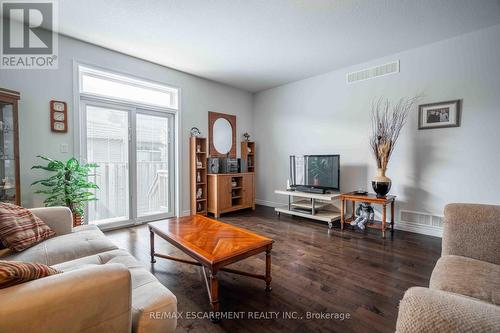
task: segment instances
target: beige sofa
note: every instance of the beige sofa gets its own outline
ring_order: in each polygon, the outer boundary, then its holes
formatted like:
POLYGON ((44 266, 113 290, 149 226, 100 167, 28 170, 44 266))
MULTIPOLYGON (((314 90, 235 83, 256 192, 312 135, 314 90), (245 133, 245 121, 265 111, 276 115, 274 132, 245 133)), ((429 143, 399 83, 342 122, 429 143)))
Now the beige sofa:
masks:
POLYGON ((472 204, 450 204, 445 207, 444 230, 442 244, 442 256, 438 261, 431 276, 429 288, 414 287, 409 289, 405 294, 400 304, 396 331, 400 333, 414 332, 500 332, 500 206, 472 204))
POLYGON ((72 217, 69 209, 60 207, 32 209, 33 213, 39 217, 56 232, 57 236, 36 245, 22 252, 3 257, 0 259, 44 263, 64 272, 62 273, 0 290, 0 333, 32 332, 141 332, 174 332, 176 325, 175 313, 177 309, 177 298, 126 251, 120 250, 95 226, 83 226, 72 229, 72 217))

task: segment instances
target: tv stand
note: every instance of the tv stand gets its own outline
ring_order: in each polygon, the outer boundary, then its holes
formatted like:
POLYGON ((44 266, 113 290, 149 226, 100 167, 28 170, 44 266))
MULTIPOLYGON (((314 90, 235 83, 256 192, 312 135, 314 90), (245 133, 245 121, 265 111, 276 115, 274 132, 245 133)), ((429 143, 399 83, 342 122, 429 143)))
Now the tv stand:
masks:
POLYGON ((288 205, 280 207, 276 207, 275 210, 278 216, 282 213, 327 222, 330 229, 333 227, 333 222, 340 219, 340 210, 334 203, 339 201, 340 197, 340 193, 313 193, 298 191, 291 191, 275 190, 275 194, 288 195, 288 205), (294 200, 294 197, 301 198, 298 200, 294 200))

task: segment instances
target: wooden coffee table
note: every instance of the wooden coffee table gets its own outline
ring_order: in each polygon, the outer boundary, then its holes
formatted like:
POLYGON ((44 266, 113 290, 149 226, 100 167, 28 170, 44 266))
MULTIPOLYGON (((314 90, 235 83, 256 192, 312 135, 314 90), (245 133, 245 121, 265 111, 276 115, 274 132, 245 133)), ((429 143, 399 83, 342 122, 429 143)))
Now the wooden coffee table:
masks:
POLYGON ((263 280, 266 282, 266 291, 271 291, 271 252, 273 240, 243 229, 202 216, 196 215, 149 223, 151 252, 151 262, 156 263, 155 257, 163 258, 200 266, 202 267, 213 312, 219 312, 218 288, 217 275, 219 271, 229 272, 263 280), (228 268, 226 266, 262 252, 266 252, 266 266, 265 275, 261 275, 228 268), (174 257, 164 254, 156 253, 154 247, 154 234, 175 246, 194 259, 194 261, 174 257), (206 270, 208 268, 208 277, 206 270))

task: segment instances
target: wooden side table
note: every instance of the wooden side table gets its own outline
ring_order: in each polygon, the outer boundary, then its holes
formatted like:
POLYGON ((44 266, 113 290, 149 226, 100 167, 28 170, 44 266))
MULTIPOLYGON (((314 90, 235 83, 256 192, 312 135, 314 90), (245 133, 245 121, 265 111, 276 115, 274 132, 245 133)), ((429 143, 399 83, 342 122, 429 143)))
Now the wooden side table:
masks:
POLYGON ((389 195, 384 197, 378 197, 374 194, 368 193, 370 194, 363 195, 355 194, 355 192, 348 193, 344 193, 340 195, 341 205, 341 231, 344 228, 344 224, 349 222, 355 219, 355 210, 356 202, 365 202, 373 204, 377 204, 382 205, 382 221, 378 223, 367 223, 366 227, 381 230, 382 235, 385 239, 385 232, 387 228, 387 224, 386 222, 387 216, 386 212, 386 208, 390 203, 391 215, 391 219, 390 223, 391 231, 392 233, 394 229, 394 222, 395 202, 396 196, 389 195), (352 204, 352 213, 351 217, 346 219, 346 202, 351 200, 352 204))

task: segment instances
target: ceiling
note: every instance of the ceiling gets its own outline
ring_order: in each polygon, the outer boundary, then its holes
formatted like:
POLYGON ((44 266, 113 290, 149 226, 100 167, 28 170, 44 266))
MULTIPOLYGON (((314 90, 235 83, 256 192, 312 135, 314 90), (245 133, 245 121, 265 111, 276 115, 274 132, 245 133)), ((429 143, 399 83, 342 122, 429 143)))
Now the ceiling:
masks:
POLYGON ((59 28, 61 33, 85 41, 156 63, 253 92, 398 52, 494 25, 500 24, 500 0, 135 0, 59 0, 59 28))

